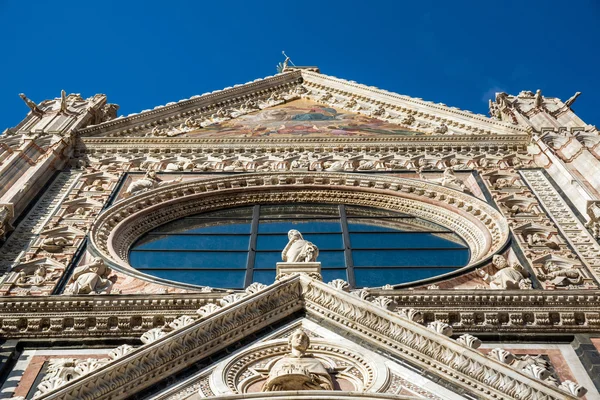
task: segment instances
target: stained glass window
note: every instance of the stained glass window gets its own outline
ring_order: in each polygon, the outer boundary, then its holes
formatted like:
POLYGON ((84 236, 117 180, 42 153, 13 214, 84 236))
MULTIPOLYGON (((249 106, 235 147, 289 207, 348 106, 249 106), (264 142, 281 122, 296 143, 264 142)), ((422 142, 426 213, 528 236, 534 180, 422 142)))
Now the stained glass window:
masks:
POLYGON ((133 267, 147 274, 177 282, 223 288, 243 288, 254 282, 269 284, 274 282, 276 263, 281 261, 281 252, 288 242, 287 233, 290 229, 299 230, 305 239, 314 243, 319 249, 318 261, 322 262, 322 275, 325 282, 338 278, 346 280, 354 287, 369 287, 413 282, 455 271, 468 263, 469 249, 458 235, 439 225, 416 217, 392 211, 365 207, 324 204, 284 204, 280 205, 260 205, 215 211, 180 219, 152 230, 137 241, 130 251, 129 260, 133 267))

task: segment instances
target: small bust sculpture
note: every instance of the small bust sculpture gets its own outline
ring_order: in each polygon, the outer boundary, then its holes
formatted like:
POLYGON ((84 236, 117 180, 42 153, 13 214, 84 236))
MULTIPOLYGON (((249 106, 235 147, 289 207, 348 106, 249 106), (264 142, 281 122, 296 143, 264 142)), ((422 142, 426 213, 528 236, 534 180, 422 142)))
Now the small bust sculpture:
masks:
POLYGON ((282 252, 282 261, 287 262, 315 262, 319 253, 318 248, 312 243, 303 239, 302 234, 297 230, 290 230, 288 233, 289 242, 288 243, 282 252))
POLYGON ((284 356, 275 363, 270 370, 269 375, 262 389, 263 392, 272 391, 301 390, 334 390, 333 383, 331 377, 322 363, 311 354, 305 353, 310 344, 310 340, 307 334, 301 329, 297 329, 292 334, 289 339, 288 343, 292 352, 284 356))

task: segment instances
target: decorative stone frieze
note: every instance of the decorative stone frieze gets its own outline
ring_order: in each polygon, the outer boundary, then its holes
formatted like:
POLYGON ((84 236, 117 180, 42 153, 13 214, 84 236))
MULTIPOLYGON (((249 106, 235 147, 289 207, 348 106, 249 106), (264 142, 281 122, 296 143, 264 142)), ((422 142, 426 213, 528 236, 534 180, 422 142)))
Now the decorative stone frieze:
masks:
MULTIPOLYGON (((567 271, 574 271, 579 275, 582 283, 587 282, 588 285, 596 285, 600 278, 600 245, 587 230, 583 223, 576 215, 559 193, 555 189, 541 170, 521 170, 520 174, 535 192, 547 211, 549 216, 553 221, 588 269, 576 269, 576 263, 569 263, 554 261, 555 269, 548 273, 550 280, 561 277, 577 282, 577 277, 567 271), (588 273, 593 274, 594 280, 588 273)), ((567 282, 564 286, 571 286, 567 282)), ((545 265, 546 270, 550 267, 545 265)))
POLYGON ((419 366, 427 367, 434 374, 447 381, 487 398, 498 397, 521 399, 564 399, 573 398, 570 392, 558 389, 541 381, 532 378, 440 334, 405 319, 399 318, 392 313, 356 297, 304 276, 296 276, 271 286, 246 297, 208 318, 195 322, 169 334, 170 341, 160 340, 142 347, 102 368, 78 379, 63 389, 57 388, 44 394, 40 399, 79 398, 121 398, 128 395, 127 390, 134 384, 139 388, 144 388, 182 368, 181 358, 185 357, 189 362, 209 355, 226 344, 236 340, 241 334, 246 335, 272 321, 305 306, 307 312, 323 318, 378 346, 385 345, 387 349, 419 366), (95 382, 94 391, 90 393, 91 381, 95 382))

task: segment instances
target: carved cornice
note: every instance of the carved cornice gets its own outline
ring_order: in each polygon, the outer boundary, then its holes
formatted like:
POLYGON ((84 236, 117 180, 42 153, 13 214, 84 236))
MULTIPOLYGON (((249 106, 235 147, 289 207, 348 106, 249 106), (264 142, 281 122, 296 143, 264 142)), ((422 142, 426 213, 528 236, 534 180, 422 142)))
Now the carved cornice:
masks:
POLYGON ((474 391, 484 398, 547 399, 566 399, 574 397, 562 392, 545 382, 533 379, 460 343, 450 340, 445 336, 408 319, 402 318, 382 307, 366 307, 364 303, 371 304, 362 299, 307 277, 301 277, 305 307, 308 313, 327 320, 342 329, 347 330, 376 346, 385 346, 386 350, 415 364, 470 392, 474 391))
MULTIPOLYGON (((267 99, 271 93, 276 93, 289 101, 302 96, 319 102, 319 93, 335 94, 342 99, 336 107, 362 113, 382 119, 390 119, 390 115, 385 111, 373 115, 373 110, 394 110, 417 118, 428 127, 432 123, 444 127, 434 136, 439 143, 447 141, 446 137, 467 136, 473 141, 486 143, 489 135, 518 136, 529 138, 529 131, 522 127, 509 124, 455 108, 389 92, 375 88, 305 70, 280 74, 222 90, 216 91, 134 114, 80 130, 78 135, 85 137, 100 135, 114 137, 135 135, 140 136, 154 135, 153 128, 172 130, 174 135, 184 132, 178 127, 186 120, 212 124, 214 112, 221 109, 226 113, 233 109, 240 109, 240 114, 233 114, 234 118, 239 115, 254 111, 243 106, 248 100, 261 102, 260 110, 282 102, 271 102, 267 99), (453 129, 448 133, 448 125, 453 129)), ((260 139, 267 142, 272 139, 260 139)), ((390 120, 390 122, 403 123, 390 120)))
POLYGON ((207 318, 203 318, 187 326, 155 340, 149 345, 143 346, 109 364, 103 366, 88 375, 75 379, 65 386, 44 394, 37 399, 120 399, 132 396, 131 389, 141 390, 195 363, 261 329, 272 324, 302 308, 300 281, 297 277, 295 279, 275 284, 261 291, 245 297, 243 301, 234 302, 216 311, 207 318))
POLYGON ((327 173, 288 173, 274 174, 257 173, 203 180, 192 180, 160 187, 119 202, 99 216, 91 231, 91 250, 116 268, 147 278, 129 266, 127 260, 129 248, 140 236, 158 226, 182 217, 221 208, 227 208, 250 204, 294 202, 302 201, 353 204, 390 209, 417 216, 449 228, 462 237, 470 245, 471 257, 468 268, 485 261, 502 248, 508 240, 508 226, 503 216, 491 206, 467 194, 425 181, 376 175, 327 173))
POLYGON ((121 399, 132 395, 131 388, 142 390, 208 357, 230 344, 302 308, 345 331, 351 330, 353 334, 406 360, 418 367, 425 368, 443 380, 484 398, 499 398, 528 400, 576 399, 572 395, 514 369, 461 343, 364 300, 305 276, 296 275, 228 304, 207 316, 160 337, 137 349, 85 375, 70 381, 66 386, 52 389, 38 399, 121 399))
POLYGON ((323 88, 329 91, 336 91, 345 95, 361 99, 374 105, 398 107, 424 114, 431 119, 439 119, 443 116, 451 118, 450 121, 455 120, 457 124, 472 125, 471 129, 487 134, 499 131, 510 134, 528 133, 527 128, 492 119, 480 114, 475 114, 442 104, 438 104, 376 88, 338 78, 309 71, 302 71, 302 76, 307 87, 323 88))
POLYGON ((191 137, 171 138, 109 138, 105 137, 99 138, 84 137, 79 140, 76 149, 80 154, 91 154, 102 152, 113 151, 126 153, 144 153, 167 146, 172 153, 178 151, 193 151, 212 152, 221 149, 247 149, 260 150, 281 149, 287 146, 302 147, 307 151, 344 146, 360 148, 366 146, 392 150, 400 150, 412 147, 425 147, 424 151, 443 151, 444 147, 449 147, 448 151, 459 149, 465 151, 499 151, 508 153, 525 151, 530 140, 528 135, 520 135, 448 136, 435 135, 429 136, 403 136, 394 138, 374 137, 365 137, 275 138, 271 137, 263 138, 195 138, 191 137))
POLYGON ((80 136, 92 136, 108 132, 139 128, 147 128, 157 124, 159 120, 172 121, 187 116, 199 114, 202 108, 214 108, 220 103, 226 103, 263 94, 279 86, 294 83, 302 76, 299 71, 268 77, 244 84, 216 91, 165 105, 156 107, 152 110, 146 110, 141 112, 83 129, 78 132, 80 136))
MULTIPOLYGON (((393 309, 415 309, 423 315, 425 322, 441 321, 450 324, 456 333, 488 332, 493 333, 559 332, 563 333, 600 332, 600 291, 590 290, 560 290, 552 291, 534 290, 526 291, 464 290, 385 290, 369 289, 371 296, 381 296, 393 299, 393 309)), ((204 305, 217 303, 226 293, 197 293, 153 295, 126 295, 9 297, 0 301, 0 338, 77 338, 138 337, 141 331, 164 326, 179 316, 195 314, 196 310, 204 305)))

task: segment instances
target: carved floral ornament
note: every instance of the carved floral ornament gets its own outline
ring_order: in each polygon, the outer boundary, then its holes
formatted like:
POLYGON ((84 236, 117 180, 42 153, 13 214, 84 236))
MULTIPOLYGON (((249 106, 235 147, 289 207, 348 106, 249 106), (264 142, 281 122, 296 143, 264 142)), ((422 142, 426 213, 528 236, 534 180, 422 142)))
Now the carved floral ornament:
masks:
POLYGON ((441 225, 455 232, 467 242, 471 251, 471 257, 465 269, 483 262, 503 248, 509 238, 509 228, 503 216, 491 206, 467 194, 428 182, 402 178, 354 174, 318 173, 285 173, 281 174, 252 174, 203 180, 193 180, 165 185, 139 193, 117 203, 99 216, 91 230, 91 251, 102 258, 110 265, 131 274, 140 274, 129 265, 127 260, 129 248, 143 234, 163 224, 183 217, 213 210, 254 204, 306 202, 359 205, 392 210, 416 216, 441 225))
MULTIPOLYGON (((386 353, 405 360, 417 368, 426 369, 439 378, 470 393, 473 397, 489 399, 542 400, 574 399, 585 394, 586 389, 570 381, 564 381, 559 387, 545 380, 541 369, 523 368, 510 365, 513 357, 499 350, 487 356, 475 350, 479 343, 476 338, 465 335, 457 340, 450 339, 451 329, 441 323, 424 326, 401 314, 397 314, 357 296, 303 275, 295 275, 269 286, 258 286, 234 297, 231 302, 221 302, 221 307, 203 308, 197 312, 200 318, 182 317, 170 324, 171 331, 145 335, 144 345, 130 351, 114 351, 117 358, 105 365, 87 369, 84 374, 69 382, 59 381, 45 388, 39 399, 121 399, 131 397, 131 388, 143 390, 175 374, 256 332, 303 309, 310 316, 325 320, 339 329, 376 348, 385 348, 386 353)), ((340 376, 344 361, 356 367, 359 373, 348 377, 360 390, 373 391, 381 389, 386 374, 379 375, 368 361, 363 361, 359 355, 338 349, 333 345, 316 340, 309 350, 314 354, 314 359, 306 364, 327 363, 333 358, 340 358, 340 376)), ((254 371, 249 375, 241 371, 251 367, 257 359, 285 354, 289 346, 276 340, 249 353, 239 353, 221 373, 224 392, 237 392, 253 379, 254 371)), ((310 392, 318 398, 332 399, 344 394, 339 392, 332 396, 318 397, 320 391, 310 392)), ((266 363, 267 369, 277 366, 277 359, 272 359, 273 364, 266 363)), ((314 374, 320 371, 307 365, 308 372, 314 374)))

